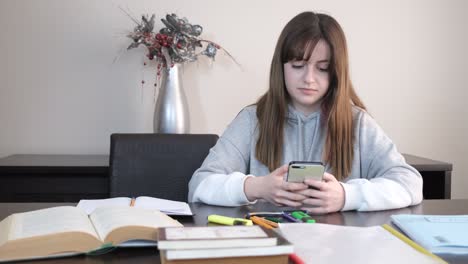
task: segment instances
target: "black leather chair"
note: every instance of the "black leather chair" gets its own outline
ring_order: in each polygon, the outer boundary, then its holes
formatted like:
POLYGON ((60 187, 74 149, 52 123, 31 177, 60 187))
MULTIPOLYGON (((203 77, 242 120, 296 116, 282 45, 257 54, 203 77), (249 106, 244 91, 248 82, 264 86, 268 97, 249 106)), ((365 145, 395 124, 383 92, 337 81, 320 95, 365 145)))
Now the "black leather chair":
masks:
POLYGON ((216 144, 218 136, 211 134, 111 134, 110 163, 110 197, 116 197, 123 196, 128 197, 149 196, 166 199, 182 201, 187 201, 188 191, 188 183, 195 170, 199 168, 208 154, 211 147, 216 144))

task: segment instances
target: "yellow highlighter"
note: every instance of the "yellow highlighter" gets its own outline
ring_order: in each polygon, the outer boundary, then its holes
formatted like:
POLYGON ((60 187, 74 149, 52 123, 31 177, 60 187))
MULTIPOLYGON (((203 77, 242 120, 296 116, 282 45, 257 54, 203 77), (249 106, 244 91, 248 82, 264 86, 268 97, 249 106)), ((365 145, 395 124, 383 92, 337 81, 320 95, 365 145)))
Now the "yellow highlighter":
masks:
POLYGON ((235 218, 218 215, 210 215, 209 214, 208 219, 209 222, 224 225, 244 225, 249 226, 253 225, 252 221, 250 220, 245 219, 241 218, 235 218))

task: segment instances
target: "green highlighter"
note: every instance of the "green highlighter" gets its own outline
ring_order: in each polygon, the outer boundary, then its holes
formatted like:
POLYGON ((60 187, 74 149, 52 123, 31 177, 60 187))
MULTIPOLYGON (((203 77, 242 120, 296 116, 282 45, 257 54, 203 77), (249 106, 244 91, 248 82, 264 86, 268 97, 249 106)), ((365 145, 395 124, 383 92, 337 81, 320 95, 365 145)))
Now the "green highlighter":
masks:
POLYGON ((308 223, 316 223, 316 220, 309 216, 309 215, 302 211, 295 211, 291 213, 291 216, 303 222, 308 223))

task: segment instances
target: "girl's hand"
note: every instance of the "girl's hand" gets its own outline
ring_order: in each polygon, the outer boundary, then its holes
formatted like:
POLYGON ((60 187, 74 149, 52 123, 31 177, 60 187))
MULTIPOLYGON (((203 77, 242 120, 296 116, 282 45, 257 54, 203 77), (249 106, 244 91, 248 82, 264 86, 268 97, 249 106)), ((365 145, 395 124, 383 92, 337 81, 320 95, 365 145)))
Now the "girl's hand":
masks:
POLYGON ((327 173, 324 173, 323 181, 319 181, 310 179, 305 180, 305 184, 307 184, 310 188, 298 192, 298 193, 308 197, 302 201, 303 205, 302 209, 306 210, 312 214, 325 214, 339 211, 343 208, 345 200, 345 193, 343 188, 339 181, 331 174, 327 173))
POLYGON ((245 180, 244 189, 247 198, 251 201, 258 199, 263 199, 278 206, 282 206, 299 207, 303 205, 302 200, 308 197, 299 192, 308 189, 308 187, 305 183, 292 183, 284 181, 284 176, 288 170, 288 165, 286 164, 267 175, 262 177, 250 177, 245 180))

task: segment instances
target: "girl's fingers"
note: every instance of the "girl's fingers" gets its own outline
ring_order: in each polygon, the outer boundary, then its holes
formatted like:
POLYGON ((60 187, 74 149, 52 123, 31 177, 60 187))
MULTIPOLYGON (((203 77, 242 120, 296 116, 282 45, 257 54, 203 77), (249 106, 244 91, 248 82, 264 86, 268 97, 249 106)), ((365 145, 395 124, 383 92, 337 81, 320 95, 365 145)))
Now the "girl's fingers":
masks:
POLYGON ((308 185, 310 187, 314 189, 321 190, 323 190, 326 183, 327 182, 321 181, 319 181, 311 179, 306 179, 304 183, 308 185))
POLYGON ((309 214, 316 215, 327 214, 328 212, 326 208, 322 207, 301 207, 302 210, 306 210, 309 214))
POLYGON ((304 206, 319 207, 323 205, 323 200, 314 198, 307 198, 302 201, 302 202, 304 206))
POLYGON ((283 182, 283 188, 284 190, 293 192, 307 189, 309 187, 306 184, 302 183, 297 183, 283 182))
POLYGON ((298 192, 297 193, 301 194, 307 197, 308 198, 312 198, 323 199, 325 195, 325 193, 321 191, 315 189, 309 188, 298 192))
POLYGON ((303 205, 302 202, 293 201, 285 199, 280 199, 282 200, 279 200, 281 204, 282 205, 290 207, 299 207, 303 205))
POLYGON ((323 180, 326 182, 333 181, 337 181, 337 180, 332 174, 325 172, 323 176, 323 180))
POLYGON ((279 175, 283 176, 288 170, 288 165, 286 165, 288 164, 284 165, 276 169, 273 173, 273 174, 278 175, 279 175))
POLYGON ((281 190, 276 197, 275 201, 276 203, 280 203, 285 205, 294 207, 298 207, 302 205, 302 201, 307 197, 301 194, 297 193, 290 192, 281 190))

